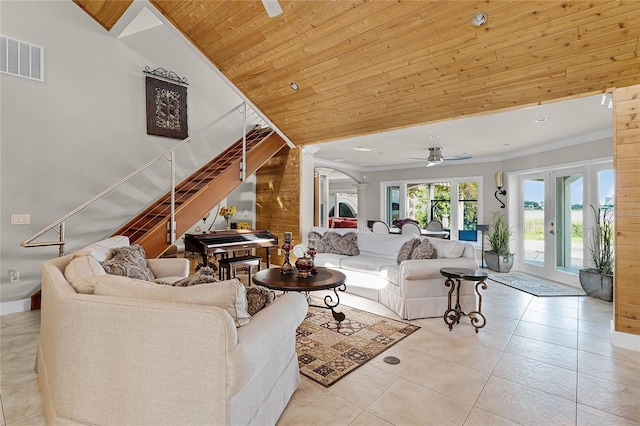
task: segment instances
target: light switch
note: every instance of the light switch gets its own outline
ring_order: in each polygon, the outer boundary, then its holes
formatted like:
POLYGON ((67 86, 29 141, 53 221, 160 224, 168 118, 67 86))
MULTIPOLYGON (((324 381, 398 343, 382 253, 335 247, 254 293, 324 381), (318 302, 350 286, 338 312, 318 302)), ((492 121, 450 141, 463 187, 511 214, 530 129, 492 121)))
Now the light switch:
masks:
POLYGON ((11 217, 11 224, 24 225, 30 224, 30 214, 12 214, 11 217))

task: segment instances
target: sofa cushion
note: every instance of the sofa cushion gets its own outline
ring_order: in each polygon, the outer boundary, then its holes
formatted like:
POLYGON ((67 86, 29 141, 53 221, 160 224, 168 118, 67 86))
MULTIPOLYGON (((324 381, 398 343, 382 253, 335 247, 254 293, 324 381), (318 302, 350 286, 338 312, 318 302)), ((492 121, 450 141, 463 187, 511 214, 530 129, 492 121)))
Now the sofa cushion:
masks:
POLYGON ((316 244, 316 251, 320 253, 329 253, 352 256, 358 255, 360 253, 357 241, 357 234, 352 232, 341 235, 332 231, 324 234, 320 240, 316 244))
POLYGON ((418 237, 413 239, 405 242, 402 246, 398 254, 396 259, 398 264, 405 260, 411 259, 415 249, 422 242, 418 237))
POLYGON ((345 257, 341 260, 340 267, 347 270, 350 270, 375 274, 378 274, 383 267, 390 265, 395 265, 394 260, 384 257, 370 256, 361 254, 361 255, 349 257, 345 257))
POLYGON ((99 262, 92 256, 80 256, 82 257, 73 258, 66 267, 64 273, 65 278, 77 293, 90 294, 94 293, 95 282, 93 278, 107 274, 99 262))
POLYGON ((412 254, 412 259, 433 259, 437 258, 437 250, 435 246, 431 243, 429 239, 425 239, 418 245, 417 245, 412 254))
POLYGON ((91 256, 100 262, 106 261, 112 257, 112 249, 120 247, 129 246, 129 239, 125 236, 115 236, 96 242, 78 250, 73 254, 73 258, 85 256, 91 256))
POLYGON ((95 285, 95 294, 100 295, 127 298, 167 301, 180 303, 215 306, 227 311, 234 321, 237 327, 243 326, 249 322, 250 316, 247 311, 247 299, 244 285, 238 279, 233 279, 215 283, 184 287, 165 286, 147 282, 133 280, 125 282, 100 282, 95 285))
POLYGON ((358 246, 361 253, 367 255, 387 258, 396 261, 397 255, 404 243, 414 238, 414 235, 390 234, 377 234, 365 232, 360 232, 358 235, 358 246))
POLYGON ((314 263, 316 266, 332 268, 339 268, 341 264, 342 260, 349 256, 335 254, 331 253, 318 253, 314 259, 314 263))
POLYGON ((430 242, 435 246, 437 253, 437 258, 457 258, 462 257, 465 248, 465 244, 457 241, 444 240, 440 239, 430 239, 430 242))
POLYGON ((151 281, 155 279, 153 272, 149 268, 147 264, 146 255, 144 249, 140 245, 134 244, 135 245, 119 247, 112 249, 113 253, 112 258, 100 263, 108 274, 124 276, 147 281, 151 281))

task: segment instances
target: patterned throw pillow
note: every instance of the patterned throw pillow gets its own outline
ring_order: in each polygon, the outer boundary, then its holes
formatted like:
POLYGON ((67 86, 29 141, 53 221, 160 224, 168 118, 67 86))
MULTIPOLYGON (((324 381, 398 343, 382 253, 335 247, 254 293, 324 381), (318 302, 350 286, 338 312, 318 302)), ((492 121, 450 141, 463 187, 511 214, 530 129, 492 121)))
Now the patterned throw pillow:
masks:
POLYGON ((155 279, 153 272, 148 268, 147 264, 146 255, 144 249, 139 245, 135 245, 114 248, 112 258, 100 263, 108 274, 123 276, 130 278, 138 279, 146 281, 151 281, 155 279))
POLYGON ((414 250, 412 257, 412 259, 433 259, 437 258, 437 252, 435 247, 428 239, 424 239, 414 250))
POLYGON ((252 316, 261 310, 269 304, 275 300, 275 293, 271 291, 266 288, 259 286, 251 286, 246 289, 247 305, 247 312, 252 316))
POLYGON ((397 258, 397 262, 399 265, 402 261, 412 259, 415 248, 421 243, 421 239, 415 238, 404 243, 398 253, 397 258))
POLYGON ((200 284, 219 282, 215 275, 215 270, 210 267, 203 267, 192 275, 177 281, 170 285, 178 287, 185 287, 200 284))
POLYGON ((325 253, 326 251, 326 246, 324 242, 322 240, 323 235, 319 233, 314 231, 310 231, 308 234, 308 240, 316 240, 316 251, 319 253, 325 253))
POLYGON ((330 231, 325 233, 317 243, 316 247, 316 251, 320 253, 329 253, 352 256, 357 255, 360 253, 357 243, 357 234, 354 232, 348 232, 343 235, 330 231), (322 248, 322 251, 318 248, 322 248))

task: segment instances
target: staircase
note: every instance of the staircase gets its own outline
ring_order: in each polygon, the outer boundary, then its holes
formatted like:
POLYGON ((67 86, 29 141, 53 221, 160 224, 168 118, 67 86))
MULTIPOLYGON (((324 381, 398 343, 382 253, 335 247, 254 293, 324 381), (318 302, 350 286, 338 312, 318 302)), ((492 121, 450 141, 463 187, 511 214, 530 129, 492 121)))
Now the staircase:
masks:
MULTIPOLYGON (((237 187, 241 184, 242 150, 243 139, 240 139, 175 187, 175 211, 176 235, 182 235, 193 225, 237 187)), ((171 244, 167 240, 171 209, 171 194, 170 191, 113 234, 129 236, 130 242, 143 246, 148 258, 154 258, 163 254, 171 244)), ((273 129, 256 127, 246 135, 246 176, 251 175, 282 148, 287 144, 273 129)))

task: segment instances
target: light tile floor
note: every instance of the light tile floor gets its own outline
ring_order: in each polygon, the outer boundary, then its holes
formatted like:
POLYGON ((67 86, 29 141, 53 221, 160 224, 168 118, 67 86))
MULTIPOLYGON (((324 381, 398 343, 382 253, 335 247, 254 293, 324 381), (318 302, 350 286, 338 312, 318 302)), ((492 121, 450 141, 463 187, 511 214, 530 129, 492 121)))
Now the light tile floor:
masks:
MULTIPOLYGON (((538 298, 490 281, 488 290, 483 293, 483 309, 488 324, 476 334, 466 317, 451 332, 440 317, 410 321, 422 328, 330 388, 325 388, 302 376, 302 385, 294 395, 279 421, 278 425, 515 425, 640 425, 640 353, 612 347, 609 342, 609 329, 612 316, 612 304, 586 297, 560 297, 538 298), (385 364, 381 359, 390 354, 402 359, 399 365, 385 364)), ((0 397, 2 414, 0 425, 44 425, 33 368, 39 329, 39 311, 0 316, 1 370, 0 397)), ((395 314, 379 303, 343 293, 342 303, 399 320, 395 314)))

